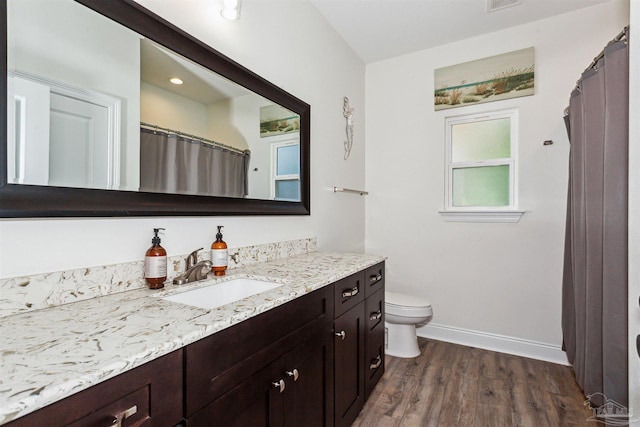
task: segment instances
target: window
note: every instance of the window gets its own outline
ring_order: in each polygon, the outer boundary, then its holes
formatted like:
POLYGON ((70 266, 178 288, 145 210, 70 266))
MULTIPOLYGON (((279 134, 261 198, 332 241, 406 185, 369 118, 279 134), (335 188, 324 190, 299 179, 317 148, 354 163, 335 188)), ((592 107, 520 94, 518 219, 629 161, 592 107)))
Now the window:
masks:
POLYGON ((300 148, 298 138, 285 141, 272 143, 271 148, 271 174, 272 178, 271 191, 271 197, 276 200, 300 201, 300 172, 299 168, 300 162, 300 148))
POLYGON ((518 128, 517 109, 446 118, 446 208, 442 213, 446 220, 494 222, 517 222, 522 214, 517 210, 517 161, 516 157, 518 128))

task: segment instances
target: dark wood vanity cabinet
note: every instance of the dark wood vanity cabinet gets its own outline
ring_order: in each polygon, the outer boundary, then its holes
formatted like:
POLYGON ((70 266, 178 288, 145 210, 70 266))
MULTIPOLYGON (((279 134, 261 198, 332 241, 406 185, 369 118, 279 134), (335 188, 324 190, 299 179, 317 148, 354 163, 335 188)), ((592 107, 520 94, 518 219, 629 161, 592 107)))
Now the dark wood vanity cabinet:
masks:
POLYGON ((187 426, 225 427, 270 426, 338 427, 351 425, 374 387, 384 372, 384 263, 380 263, 209 336, 180 349, 7 424, 13 427, 43 425, 93 426, 116 425, 120 416, 123 426, 174 426, 181 423, 187 426))
POLYGON ((327 286, 185 347, 185 412, 188 426, 332 426, 333 408, 333 341, 332 337, 333 301, 332 286, 327 286))
POLYGON ((18 419, 5 425, 12 427, 55 426, 90 427, 101 427, 113 425, 156 427, 164 427, 178 425, 182 419, 182 380, 183 376, 182 363, 182 350, 178 350, 124 373, 18 419), (119 418, 122 424, 118 424, 119 418))
POLYGON ((384 262, 342 279, 334 284, 335 311, 334 330, 335 341, 334 364, 335 399, 335 427, 350 426, 358 415, 366 400, 384 372, 384 262))
POLYGON ((371 391, 384 372, 384 263, 380 263, 276 308, 185 347, 185 411, 187 426, 239 426, 302 426, 306 427, 349 426, 358 415, 371 391))
POLYGON ((365 270, 365 282, 366 286, 365 295, 365 318, 366 326, 365 339, 366 343, 365 356, 365 400, 367 400, 373 389, 384 373, 385 365, 385 327, 384 323, 385 309, 385 285, 384 281, 385 271, 385 267, 384 263, 380 263, 365 270))

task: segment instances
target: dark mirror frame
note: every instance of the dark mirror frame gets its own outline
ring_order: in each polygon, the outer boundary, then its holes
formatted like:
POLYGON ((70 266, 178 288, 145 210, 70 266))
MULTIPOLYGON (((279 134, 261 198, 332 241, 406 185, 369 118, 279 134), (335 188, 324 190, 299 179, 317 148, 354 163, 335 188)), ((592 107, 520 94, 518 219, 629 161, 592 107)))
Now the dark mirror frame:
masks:
POLYGON ((103 190, 8 184, 7 177, 7 5, 5 0, 0 0, 0 20, 5 24, 0 31, 0 43, 4 48, 0 60, 0 96, 2 100, 0 107, 0 217, 6 218, 59 217, 117 217, 140 216, 201 216, 256 215, 310 215, 310 106, 301 100, 286 92, 131 0, 110 0, 106 1, 80 0, 76 1, 142 35, 266 98, 300 115, 300 163, 301 202, 293 202, 253 199, 199 196, 108 190, 103 190))

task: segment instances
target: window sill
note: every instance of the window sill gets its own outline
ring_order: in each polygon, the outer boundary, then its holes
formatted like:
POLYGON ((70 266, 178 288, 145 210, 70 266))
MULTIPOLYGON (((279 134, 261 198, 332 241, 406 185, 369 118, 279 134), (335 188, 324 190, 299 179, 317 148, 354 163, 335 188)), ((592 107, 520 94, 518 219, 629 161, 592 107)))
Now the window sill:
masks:
POLYGON ((445 222, 465 222, 488 223, 517 223, 525 212, 526 211, 439 211, 445 222))

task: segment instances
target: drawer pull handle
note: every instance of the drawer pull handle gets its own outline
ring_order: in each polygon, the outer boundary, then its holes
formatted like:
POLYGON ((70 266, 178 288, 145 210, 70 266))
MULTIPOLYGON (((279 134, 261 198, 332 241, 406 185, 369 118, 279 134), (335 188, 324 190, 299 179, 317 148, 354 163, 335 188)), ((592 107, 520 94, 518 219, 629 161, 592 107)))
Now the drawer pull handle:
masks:
POLYGON ((344 298, 349 298, 355 296, 359 293, 359 289, 358 286, 356 286, 349 290, 343 291, 342 296, 344 298))
POLYGON ((294 382, 298 380, 299 374, 298 370, 296 369, 291 370, 293 371, 287 371, 286 373, 289 377, 293 377, 293 380, 294 382))
POLYGON ((119 427, 121 427, 124 420, 137 413, 137 405, 135 405, 130 408, 126 410, 115 415, 113 421, 112 420, 112 425, 119 427))
POLYGON ((380 311, 376 311, 378 312, 372 312, 370 315, 370 320, 372 321, 380 319, 382 316, 382 312, 380 311))
POLYGON ((278 388, 280 393, 284 392, 285 388, 286 388, 285 381, 282 379, 280 380, 271 384, 276 388, 278 388))
POLYGON ((370 370, 374 370, 380 367, 382 363, 382 359, 380 355, 379 355, 370 363, 369 368, 370 370))
POLYGON ((382 279, 382 275, 383 274, 379 273, 376 275, 371 275, 370 278, 370 282, 373 283, 381 280, 382 279))
POLYGON ((337 337, 341 337, 341 340, 344 340, 346 336, 346 334, 344 330, 343 331, 337 332, 335 332, 335 336, 337 337))

